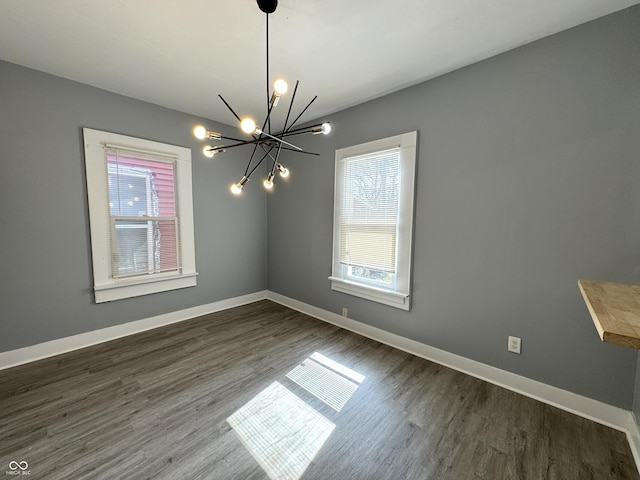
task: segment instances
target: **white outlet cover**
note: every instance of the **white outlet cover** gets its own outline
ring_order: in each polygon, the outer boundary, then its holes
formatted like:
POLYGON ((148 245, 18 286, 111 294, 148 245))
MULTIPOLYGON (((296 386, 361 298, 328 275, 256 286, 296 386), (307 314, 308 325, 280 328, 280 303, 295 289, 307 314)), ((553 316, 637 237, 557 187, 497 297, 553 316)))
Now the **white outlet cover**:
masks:
POLYGON ((511 352, 519 354, 521 353, 521 338, 512 336, 508 336, 508 351, 511 352))

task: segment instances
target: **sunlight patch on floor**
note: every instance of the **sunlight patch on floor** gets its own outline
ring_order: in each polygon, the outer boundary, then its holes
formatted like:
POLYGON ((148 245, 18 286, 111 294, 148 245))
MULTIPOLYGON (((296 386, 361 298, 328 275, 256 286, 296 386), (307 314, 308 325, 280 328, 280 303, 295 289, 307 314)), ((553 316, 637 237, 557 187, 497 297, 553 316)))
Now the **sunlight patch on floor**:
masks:
POLYGON ((293 369, 286 376, 313 395, 338 412, 341 411, 358 387, 358 385, 341 375, 308 358, 293 369))
POLYGON ((367 377, 323 355, 315 351, 310 357, 310 358, 327 367, 332 369, 359 384, 367 377))
POLYGON ((227 419, 245 446, 267 474, 271 480, 298 480, 306 469, 336 426, 278 382, 274 382, 227 419))

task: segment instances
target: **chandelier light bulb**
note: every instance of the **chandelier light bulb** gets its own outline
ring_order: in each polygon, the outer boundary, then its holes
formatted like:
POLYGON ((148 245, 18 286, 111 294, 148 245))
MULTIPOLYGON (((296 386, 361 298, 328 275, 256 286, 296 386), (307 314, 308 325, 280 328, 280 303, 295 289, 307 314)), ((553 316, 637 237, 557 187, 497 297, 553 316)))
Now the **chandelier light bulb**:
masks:
POLYGON ((203 151, 202 149, 204 155, 209 158, 213 158, 216 153, 216 151, 213 147, 206 145, 208 146, 203 147, 203 151))
POLYGON ((244 176, 243 176, 240 181, 236 183, 231 185, 230 189, 233 194, 238 195, 241 193, 244 185, 248 180, 248 177, 244 176))
POLYGON ((331 132, 331 127, 330 123, 326 122, 322 124, 314 126, 311 129, 311 133, 315 135, 322 134, 326 135, 327 134, 331 132))
POLYGON ((207 136, 207 132, 206 128, 200 125, 194 128, 193 133, 195 137, 201 140, 203 140, 208 137, 207 136))
POLYGON ((281 176, 281 177, 285 178, 288 177, 290 172, 289 171, 287 168, 280 164, 277 164, 276 167, 278 170, 281 176))
POLYGON ((250 118, 247 117, 241 121, 241 128, 245 133, 250 134, 256 132, 256 124, 254 120, 250 118))
POLYGON ((277 79, 274 84, 274 90, 278 95, 282 95, 286 93, 288 89, 288 85, 286 81, 283 79, 277 79))
POLYGON ((270 172, 268 175, 268 177, 264 180, 263 185, 266 189, 270 190, 273 188, 274 184, 273 182, 274 174, 270 172))

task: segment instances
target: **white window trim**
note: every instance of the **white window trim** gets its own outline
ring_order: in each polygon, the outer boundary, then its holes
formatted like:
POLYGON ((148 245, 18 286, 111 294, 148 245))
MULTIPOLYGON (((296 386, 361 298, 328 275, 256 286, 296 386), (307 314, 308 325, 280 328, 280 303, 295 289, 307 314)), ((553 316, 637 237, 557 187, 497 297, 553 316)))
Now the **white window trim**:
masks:
POLYGON ((335 171, 333 245, 332 274, 329 278, 332 290, 356 296, 405 310, 410 310, 411 274, 411 268, 416 157, 417 145, 417 131, 399 135, 336 150, 336 167, 335 171), (401 190, 399 201, 399 218, 397 248, 397 262, 396 285, 395 289, 387 289, 367 284, 352 281, 341 276, 340 253, 340 218, 339 214, 340 180, 337 175, 339 162, 346 158, 389 149, 400 147, 400 168, 402 173, 401 190))
POLYGON ((196 279, 192 188, 191 149, 87 128, 83 128, 92 253, 95 301, 99 303, 194 286, 198 283, 196 279), (107 145, 116 145, 129 149, 173 157, 177 159, 177 202, 182 263, 181 273, 172 272, 141 277, 116 279, 112 275, 109 202, 108 193, 107 165, 105 157, 105 149, 107 145))

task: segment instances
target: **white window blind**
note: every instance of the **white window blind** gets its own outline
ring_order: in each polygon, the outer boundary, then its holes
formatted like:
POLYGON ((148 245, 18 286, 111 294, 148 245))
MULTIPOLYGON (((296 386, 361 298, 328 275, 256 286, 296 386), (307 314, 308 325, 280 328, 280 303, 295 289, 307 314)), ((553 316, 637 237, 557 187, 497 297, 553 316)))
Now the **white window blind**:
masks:
POLYGON ((120 278, 169 272, 179 272, 181 267, 178 220, 176 205, 177 192, 176 177, 176 159, 109 145, 105 150, 107 163, 110 221, 110 238, 112 257, 112 274, 114 278, 120 278))
POLYGON ((393 283, 396 270, 396 245, 398 221, 399 177, 399 148, 392 149, 343 159, 339 165, 339 175, 342 180, 343 201, 340 206, 340 262, 343 266, 351 268, 351 273, 361 277, 389 284, 393 283))

